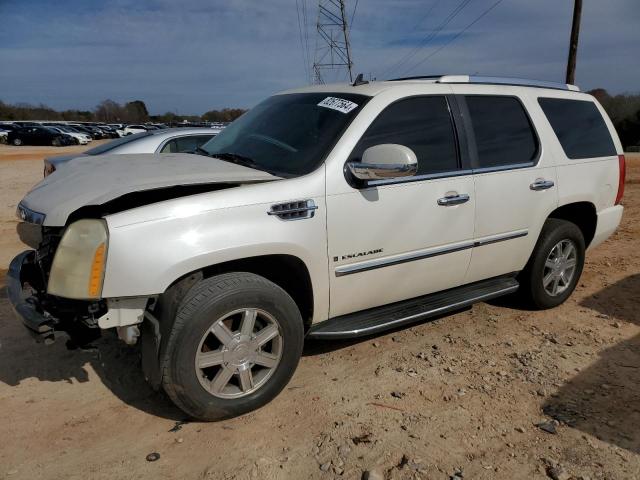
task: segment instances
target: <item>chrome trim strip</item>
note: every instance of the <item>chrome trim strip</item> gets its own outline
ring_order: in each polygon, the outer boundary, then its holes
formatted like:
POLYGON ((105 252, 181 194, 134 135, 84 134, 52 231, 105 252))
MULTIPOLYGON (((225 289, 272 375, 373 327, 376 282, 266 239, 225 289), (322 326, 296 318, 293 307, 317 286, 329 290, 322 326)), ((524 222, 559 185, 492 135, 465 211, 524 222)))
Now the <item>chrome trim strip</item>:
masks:
POLYGON ((528 230, 520 230, 516 231, 487 237, 472 241, 467 241, 456 245, 439 247, 425 250, 411 252, 392 257, 386 257, 374 259, 354 264, 343 265, 335 268, 335 275, 338 277, 404 263, 456 252, 471 248, 478 247, 522 237, 528 235, 528 230))
POLYGON ((537 163, 532 161, 533 162, 527 162, 511 164, 499 166, 485 167, 472 169, 474 174, 478 174, 496 172, 508 170, 519 169, 530 167, 534 167, 537 163))
POLYGON ((518 238, 523 237, 528 235, 528 230, 523 229, 517 231, 486 237, 479 239, 474 242, 474 247, 483 246, 495 243, 518 238))
POLYGON ((337 277, 384 267, 400 264, 464 250, 473 247, 474 241, 468 241, 452 246, 438 247, 426 250, 410 252, 393 257, 387 257, 370 260, 354 264, 340 266, 335 269, 335 273, 337 277))
POLYGON ((514 292, 519 288, 518 284, 507 287, 479 295, 460 301, 423 312, 384 323, 361 329, 329 332, 320 332, 320 337, 343 336, 346 334, 361 335, 373 330, 375 331, 382 327, 387 329, 397 324, 407 323, 413 320, 417 320, 423 317, 436 315, 441 312, 454 309, 478 302, 488 298, 514 292))
POLYGON ((377 186, 390 184, 405 183, 426 180, 446 178, 470 175, 474 172, 470 169, 463 170, 456 170, 432 174, 419 175, 410 177, 381 180, 367 181, 367 187, 377 186))

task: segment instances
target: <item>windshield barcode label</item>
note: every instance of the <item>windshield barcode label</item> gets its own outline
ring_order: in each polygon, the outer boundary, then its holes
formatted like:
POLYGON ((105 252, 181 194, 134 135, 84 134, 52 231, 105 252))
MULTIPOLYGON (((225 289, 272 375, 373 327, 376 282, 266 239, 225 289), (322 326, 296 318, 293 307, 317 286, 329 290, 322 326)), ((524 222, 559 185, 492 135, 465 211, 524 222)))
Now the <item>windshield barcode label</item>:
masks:
POLYGON ((318 106, 327 108, 335 110, 340 112, 346 114, 358 107, 358 104, 347 100, 335 97, 327 97, 318 104, 318 106))

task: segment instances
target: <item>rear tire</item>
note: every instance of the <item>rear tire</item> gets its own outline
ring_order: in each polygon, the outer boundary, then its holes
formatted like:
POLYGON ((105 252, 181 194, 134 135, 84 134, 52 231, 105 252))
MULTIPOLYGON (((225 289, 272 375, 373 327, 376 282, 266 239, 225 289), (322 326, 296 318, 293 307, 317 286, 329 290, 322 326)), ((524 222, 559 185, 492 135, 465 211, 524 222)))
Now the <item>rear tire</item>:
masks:
POLYGON ((218 420, 235 416, 257 409, 275 398, 289 381, 297 366, 302 352, 304 333, 303 322, 297 305, 283 289, 264 278, 250 273, 227 273, 202 280, 189 290, 180 304, 168 341, 162 379, 163 388, 178 407, 194 418, 206 421, 218 420))
POLYGON ((521 285, 519 291, 520 295, 533 307, 539 309, 547 309, 555 307, 563 303, 571 294, 575 288, 583 270, 585 255, 585 243, 583 234, 577 225, 565 220, 549 218, 544 225, 529 262, 519 277, 521 285))
POLYGON ((12 143, 13 143, 14 146, 21 146, 23 143, 21 139, 19 138, 14 138, 12 143))

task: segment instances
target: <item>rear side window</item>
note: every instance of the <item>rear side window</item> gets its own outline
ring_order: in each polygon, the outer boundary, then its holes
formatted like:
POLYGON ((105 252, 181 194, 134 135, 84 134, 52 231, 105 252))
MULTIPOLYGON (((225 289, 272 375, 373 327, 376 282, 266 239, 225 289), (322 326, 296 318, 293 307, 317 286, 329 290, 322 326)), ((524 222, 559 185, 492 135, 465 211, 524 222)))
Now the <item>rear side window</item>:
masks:
POLYGON ((192 135, 190 136, 180 137, 173 139, 165 144, 160 153, 173 153, 192 152, 212 138, 214 135, 192 135))
POLYGON ((477 148, 479 168, 502 167, 512 165, 530 163, 536 159, 538 152, 538 141, 530 121, 520 101, 516 97, 498 96, 465 96, 471 119, 477 148))
POLYGON ((413 97, 398 101, 390 105, 374 120, 356 146, 350 157, 351 160, 361 161, 363 152, 369 147, 382 144, 398 144, 403 145, 413 150, 418 160, 418 175, 448 172, 458 169, 456 142, 453 126, 447 102, 445 96, 432 96, 430 97, 413 97))
POLYGON ((566 156, 571 159, 581 159, 617 155, 616 149, 608 129, 601 114, 595 104, 590 101, 562 99, 556 98, 539 98, 539 103, 561 144, 566 156))

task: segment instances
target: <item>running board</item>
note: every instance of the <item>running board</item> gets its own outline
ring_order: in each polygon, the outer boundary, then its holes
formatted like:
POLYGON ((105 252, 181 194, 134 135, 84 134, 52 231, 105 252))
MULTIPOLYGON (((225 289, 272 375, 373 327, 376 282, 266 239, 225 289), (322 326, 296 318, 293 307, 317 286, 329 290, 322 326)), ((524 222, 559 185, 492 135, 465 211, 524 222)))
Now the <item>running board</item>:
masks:
POLYGON ((478 302, 488 300, 514 292, 518 289, 520 283, 512 276, 502 276, 399 302, 332 318, 312 326, 308 333, 306 338, 319 339, 342 339, 370 335, 464 308, 478 302))

